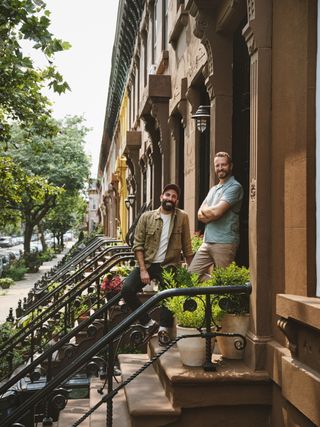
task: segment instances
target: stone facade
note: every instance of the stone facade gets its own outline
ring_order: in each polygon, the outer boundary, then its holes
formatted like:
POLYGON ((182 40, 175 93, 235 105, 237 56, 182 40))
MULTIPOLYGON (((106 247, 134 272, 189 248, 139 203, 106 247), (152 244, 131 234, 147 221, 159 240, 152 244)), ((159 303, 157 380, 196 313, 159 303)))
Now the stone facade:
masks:
MULTIPOLYGON (((111 75, 104 137, 102 142, 99 171, 101 182, 100 204, 105 234, 116 236, 116 218, 122 221, 123 234, 145 203, 157 207, 162 186, 167 182, 176 182, 183 189, 180 204, 189 214, 192 231, 200 230, 196 215, 197 209, 214 180, 211 157, 219 150, 228 151, 234 159, 236 177, 244 185, 246 197, 241 217, 241 244, 237 261, 250 267, 253 290, 251 298, 251 319, 245 358, 246 366, 253 372, 267 371, 272 384, 270 388, 270 407, 265 425, 280 426, 320 426, 320 415, 317 398, 320 392, 319 340, 320 334, 319 300, 316 295, 315 151, 316 147, 315 116, 317 17, 317 2, 313 0, 223 0, 219 1, 199 0, 141 1, 141 10, 136 15, 136 29, 127 26, 126 30, 134 35, 130 64, 125 68, 126 76, 122 97, 114 104, 117 73, 123 72, 120 66, 111 75), (192 116, 200 105, 210 106, 210 122, 203 134, 197 130, 192 116), (128 194, 135 194, 135 203, 123 212, 124 200, 128 194)), ((126 2, 121 3, 125 23, 126 2)), ((114 47, 121 50, 118 38, 114 47)), ((245 425, 245 418, 236 425, 245 425)), ((118 22, 120 34, 122 22, 118 22)))

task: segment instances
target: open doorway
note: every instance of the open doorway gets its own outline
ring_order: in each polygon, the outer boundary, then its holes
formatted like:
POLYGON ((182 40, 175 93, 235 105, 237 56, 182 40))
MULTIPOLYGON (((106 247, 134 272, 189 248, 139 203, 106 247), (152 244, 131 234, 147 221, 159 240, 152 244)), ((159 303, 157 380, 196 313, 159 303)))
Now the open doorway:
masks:
POLYGON ((236 259, 237 264, 241 265, 248 266, 249 262, 248 227, 249 191, 249 174, 250 166, 249 162, 250 156, 250 59, 245 41, 242 35, 242 30, 246 21, 245 19, 234 34, 233 43, 233 120, 232 125, 233 129, 232 148, 232 156, 234 160, 234 176, 242 185, 244 189, 244 196, 243 203, 240 215, 240 245, 236 259))

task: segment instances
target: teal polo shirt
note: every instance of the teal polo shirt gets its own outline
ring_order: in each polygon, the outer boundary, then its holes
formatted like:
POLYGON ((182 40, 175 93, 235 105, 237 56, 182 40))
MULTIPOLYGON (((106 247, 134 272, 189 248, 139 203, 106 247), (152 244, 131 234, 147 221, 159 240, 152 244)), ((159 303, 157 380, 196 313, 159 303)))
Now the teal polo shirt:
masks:
POLYGON ((239 230, 239 217, 243 196, 243 189, 240 183, 232 176, 227 181, 222 184, 218 184, 210 189, 205 200, 209 207, 212 207, 222 200, 231 205, 231 207, 219 220, 213 221, 205 225, 204 242, 209 243, 221 243, 234 244, 239 243, 240 239, 239 230))

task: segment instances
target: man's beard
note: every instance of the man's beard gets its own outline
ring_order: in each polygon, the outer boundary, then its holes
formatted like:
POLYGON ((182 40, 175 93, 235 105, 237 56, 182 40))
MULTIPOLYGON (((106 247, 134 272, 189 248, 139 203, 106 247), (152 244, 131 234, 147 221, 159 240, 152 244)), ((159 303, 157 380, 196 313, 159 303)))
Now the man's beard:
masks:
POLYGON ((167 211, 172 211, 175 207, 174 203, 170 201, 164 200, 162 200, 161 203, 162 208, 167 211))
POLYGON ((224 179, 231 175, 231 172, 229 171, 221 171, 219 172, 218 172, 217 176, 219 177, 217 178, 221 178, 224 179))

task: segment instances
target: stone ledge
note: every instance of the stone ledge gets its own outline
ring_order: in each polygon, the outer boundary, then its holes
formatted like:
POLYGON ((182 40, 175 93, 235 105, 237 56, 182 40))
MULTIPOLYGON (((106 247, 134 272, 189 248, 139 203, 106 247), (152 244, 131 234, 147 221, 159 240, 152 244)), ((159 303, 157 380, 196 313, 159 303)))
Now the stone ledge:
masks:
POLYGON ((282 357, 282 393, 285 398, 308 418, 316 425, 320 426, 319 400, 320 392, 320 374, 298 361, 289 357, 282 357))
POLYGON ((295 295, 285 294, 278 294, 276 302, 276 314, 282 317, 287 318, 292 318, 300 322, 308 325, 320 330, 320 299, 318 298, 308 297, 295 295))

